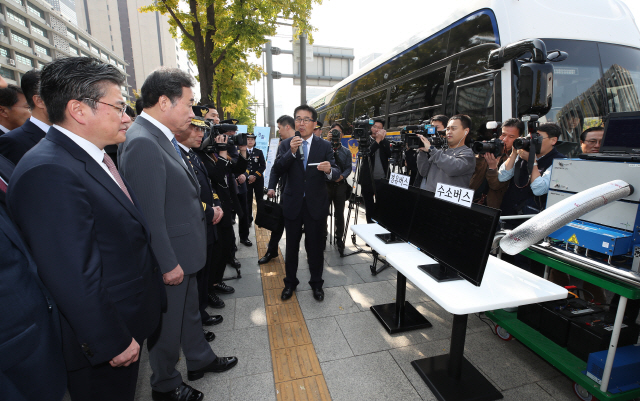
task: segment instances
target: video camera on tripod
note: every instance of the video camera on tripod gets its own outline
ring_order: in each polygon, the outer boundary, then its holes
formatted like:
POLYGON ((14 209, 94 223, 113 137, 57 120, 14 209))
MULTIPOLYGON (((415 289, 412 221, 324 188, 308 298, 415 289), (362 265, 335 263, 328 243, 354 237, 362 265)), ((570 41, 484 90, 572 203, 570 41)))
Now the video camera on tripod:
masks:
POLYGON ((374 120, 366 114, 356 118, 356 119, 353 123, 353 130, 352 137, 358 141, 358 145, 361 153, 366 153, 366 151, 369 147, 370 143, 371 128, 374 124, 374 120))
POLYGON ((204 131, 204 135, 200 149, 207 153, 211 153, 215 151, 222 151, 227 150, 229 146, 247 146, 247 133, 240 133, 233 135, 226 135, 226 132, 234 132, 238 130, 237 125, 231 124, 211 124, 209 120, 205 122, 207 126, 204 131), (224 135, 228 137, 227 141, 220 143, 216 142, 216 138, 220 135, 224 135))

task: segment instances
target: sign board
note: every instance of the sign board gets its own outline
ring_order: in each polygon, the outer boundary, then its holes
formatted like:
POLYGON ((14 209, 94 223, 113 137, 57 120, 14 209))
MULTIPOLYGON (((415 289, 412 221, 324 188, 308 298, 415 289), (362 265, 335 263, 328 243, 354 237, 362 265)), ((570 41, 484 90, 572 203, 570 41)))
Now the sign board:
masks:
POLYGON ((256 143, 255 148, 262 150, 263 154, 267 154, 269 143, 270 127, 257 127, 257 125, 254 129, 254 135, 256 135, 256 143))
MULTIPOLYGON (((354 70, 353 66, 354 52, 354 48, 347 48, 331 46, 308 45, 306 49, 309 54, 315 55, 311 60, 308 56, 306 65, 307 77, 307 86, 315 86, 330 87, 335 85, 350 75, 354 70)), ((294 75, 300 75, 299 62, 295 57, 295 44, 294 51, 293 66, 292 70, 294 75)), ((293 78, 294 85, 300 85, 300 78, 293 78)))
POLYGON ((389 184, 396 186, 401 188, 408 189, 410 177, 406 175, 394 173, 391 173, 389 180, 389 184))
MULTIPOLYGON (((293 46, 293 57, 294 63, 300 62, 300 35, 294 39, 293 46)), ((306 41, 306 48, 305 46, 306 53, 306 58, 307 62, 313 61, 313 47, 314 46, 310 45, 308 35, 306 41)), ((296 28, 294 28, 294 36, 295 32, 296 28)))
POLYGON ((462 205, 470 208, 473 200, 474 190, 465 188, 438 183, 436 187, 435 196, 436 198, 445 200, 454 203, 462 205))
MULTIPOLYGON (((269 144, 268 151, 266 157, 266 167, 264 173, 264 184, 266 188, 269 185, 270 173, 274 163, 276 156, 279 143, 279 138, 271 138, 269 144)), ((270 189, 275 189, 274 187, 270 189)))

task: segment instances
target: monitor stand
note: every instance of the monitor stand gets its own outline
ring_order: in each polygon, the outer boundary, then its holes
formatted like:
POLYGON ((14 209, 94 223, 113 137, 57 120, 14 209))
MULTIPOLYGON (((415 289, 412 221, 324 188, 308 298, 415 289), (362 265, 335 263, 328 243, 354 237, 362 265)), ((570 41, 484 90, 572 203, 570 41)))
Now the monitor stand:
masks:
POLYGON ((396 235, 392 233, 389 233, 385 234, 376 234, 374 235, 386 244, 403 243, 404 243, 404 241, 396 236, 396 235))
POLYGON ((419 265, 418 268, 423 271, 429 275, 438 282, 442 282, 460 280, 464 280, 458 274, 455 270, 442 266, 441 264, 436 262, 431 264, 419 265))

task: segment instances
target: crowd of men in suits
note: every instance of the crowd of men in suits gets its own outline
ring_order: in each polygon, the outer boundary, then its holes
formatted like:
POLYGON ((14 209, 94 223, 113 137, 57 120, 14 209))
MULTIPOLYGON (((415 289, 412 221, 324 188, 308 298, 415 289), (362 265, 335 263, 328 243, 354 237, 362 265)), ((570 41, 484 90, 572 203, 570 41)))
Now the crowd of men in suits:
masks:
POLYGON ((247 147, 227 144, 231 131, 209 136, 207 148, 202 143, 210 125, 221 123, 215 107, 194 106, 193 78, 178 69, 162 68, 151 73, 143 83, 135 112, 126 103, 120 90, 125 78, 114 66, 87 57, 59 59, 24 75, 19 88, 0 80, 0 217, 0 246, 3 256, 0 265, 0 347, 4 352, 0 364, 0 400, 61 400, 67 390, 72 400, 134 400, 141 348, 146 343, 152 373, 150 380, 153 400, 198 401, 205 395, 186 383, 176 366, 183 353, 190 382, 209 374, 229 370, 238 364, 238 358, 217 356, 210 343, 216 335, 203 327, 222 323, 222 316, 208 314, 207 307, 220 308, 226 306, 217 294, 235 291, 222 280, 226 265, 241 268, 235 256, 236 240, 233 225, 237 219, 240 244, 253 246, 248 237, 253 197, 261 203, 264 183, 265 156, 255 146, 255 136, 249 135, 247 147))

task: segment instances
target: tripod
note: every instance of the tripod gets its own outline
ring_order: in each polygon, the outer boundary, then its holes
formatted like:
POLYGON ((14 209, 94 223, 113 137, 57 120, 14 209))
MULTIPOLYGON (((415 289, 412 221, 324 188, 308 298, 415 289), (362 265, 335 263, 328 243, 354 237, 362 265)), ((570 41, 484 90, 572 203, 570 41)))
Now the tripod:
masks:
MULTIPOLYGON (((360 202, 357 201, 361 193, 360 182, 364 162, 368 167, 368 169, 372 187, 375 194, 375 183, 373 179, 373 168, 372 168, 368 153, 368 145, 366 148, 361 146, 361 150, 357 160, 355 174, 356 178, 354 182, 353 191, 350 197, 347 215, 345 222, 345 228, 342 237, 343 244, 345 243, 347 235, 352 211, 355 211, 354 220, 353 224, 357 224, 358 220, 360 202)), ((356 250, 350 253, 341 255, 341 257, 346 257, 362 253, 369 254, 374 257, 373 263, 370 267, 372 275, 376 275, 391 265, 386 262, 386 260, 382 262, 382 266, 378 267, 379 254, 374 250, 367 251, 360 247, 356 242, 356 236, 353 232, 351 236, 352 243, 356 249, 356 250)))

